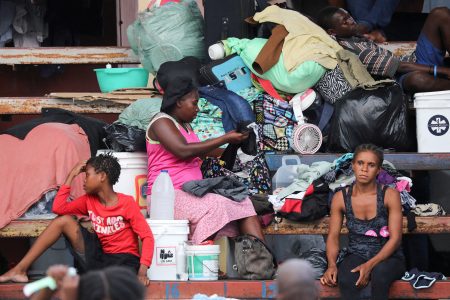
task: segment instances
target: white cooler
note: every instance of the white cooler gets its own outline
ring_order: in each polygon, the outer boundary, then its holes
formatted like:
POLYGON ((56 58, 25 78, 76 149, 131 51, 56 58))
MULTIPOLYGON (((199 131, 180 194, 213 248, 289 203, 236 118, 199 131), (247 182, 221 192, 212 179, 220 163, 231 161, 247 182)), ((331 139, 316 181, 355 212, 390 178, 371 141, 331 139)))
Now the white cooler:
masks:
POLYGON ((416 93, 414 96, 414 106, 416 110, 416 121, 417 133, 418 151, 419 153, 440 152, 450 152, 450 133, 449 129, 450 125, 450 90, 445 91, 422 93, 416 93))

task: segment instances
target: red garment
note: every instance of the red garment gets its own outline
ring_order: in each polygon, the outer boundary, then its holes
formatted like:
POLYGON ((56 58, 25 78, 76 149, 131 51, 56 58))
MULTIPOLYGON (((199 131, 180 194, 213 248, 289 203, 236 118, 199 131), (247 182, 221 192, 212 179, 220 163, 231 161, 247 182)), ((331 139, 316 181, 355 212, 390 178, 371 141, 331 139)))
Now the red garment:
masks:
POLYGON ((60 215, 76 214, 83 215, 88 215, 93 225, 93 228, 99 239, 104 252, 109 254, 128 253, 139 256, 138 235, 142 241, 142 255, 139 262, 149 267, 153 256, 154 242, 154 238, 150 228, 133 197, 118 193, 118 204, 111 207, 105 207, 97 196, 90 195, 86 194, 70 202, 67 202, 70 192, 70 186, 62 185, 59 190, 54 200, 53 207, 53 212, 60 215))

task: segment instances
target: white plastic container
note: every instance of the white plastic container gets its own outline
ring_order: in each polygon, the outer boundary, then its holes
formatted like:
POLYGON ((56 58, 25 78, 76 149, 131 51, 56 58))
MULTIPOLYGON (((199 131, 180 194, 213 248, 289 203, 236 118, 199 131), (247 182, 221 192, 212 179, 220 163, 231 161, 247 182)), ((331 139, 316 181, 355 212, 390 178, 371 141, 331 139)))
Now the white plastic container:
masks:
POLYGON ((148 206, 150 214, 150 219, 155 220, 174 220, 174 210, 175 192, 172 181, 169 174, 167 170, 162 170, 160 174, 157 177, 152 186, 151 201, 148 206))
POLYGON ((417 133, 418 151, 419 153, 442 152, 450 152, 450 134, 449 130, 450 110, 450 91, 439 91, 441 92, 416 93, 414 99, 414 106, 416 109, 416 121, 417 133))
POLYGON ((282 187, 286 187, 293 183, 294 179, 298 177, 298 166, 302 163, 298 155, 284 155, 282 158, 282 163, 276 172, 272 179, 272 189, 274 190, 282 187))
POLYGON ((146 274, 150 280, 175 280, 186 281, 188 277, 186 273, 180 274, 186 266, 186 261, 178 261, 178 259, 183 259, 183 255, 177 252, 180 251, 184 251, 184 243, 187 241, 189 232, 189 224, 188 220, 156 220, 146 219, 153 233, 155 241, 152 263, 146 274))
POLYGON ((148 158, 146 152, 116 152, 109 150, 98 150, 96 155, 109 153, 118 158, 121 169, 119 180, 113 187, 115 191, 125 194, 133 196, 142 209, 146 209, 147 205, 146 194, 147 196, 147 168, 148 158))
POLYGON ((219 267, 219 263, 220 245, 188 245, 186 248, 187 265, 189 280, 207 280, 205 281, 214 280, 218 280, 219 267))

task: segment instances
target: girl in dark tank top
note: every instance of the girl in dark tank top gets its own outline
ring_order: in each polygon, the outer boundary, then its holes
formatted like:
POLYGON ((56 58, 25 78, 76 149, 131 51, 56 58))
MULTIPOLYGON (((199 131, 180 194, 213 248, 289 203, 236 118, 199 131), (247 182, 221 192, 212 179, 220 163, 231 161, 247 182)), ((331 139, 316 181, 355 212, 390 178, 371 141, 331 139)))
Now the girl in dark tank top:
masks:
POLYGON ((370 282, 371 288, 371 299, 388 299, 389 288, 393 281, 400 279, 405 270, 404 258, 400 247, 402 232, 402 212, 400 196, 396 190, 376 184, 376 178, 380 171, 383 160, 383 151, 372 144, 365 144, 357 147, 354 154, 352 165, 355 176, 354 184, 335 194, 332 201, 329 234, 327 240, 327 252, 328 268, 321 280, 322 284, 332 286, 339 285, 342 299, 361 299, 361 292, 370 282), (349 252, 337 268, 336 261, 339 250, 339 236, 343 223, 344 215, 349 233, 349 252))

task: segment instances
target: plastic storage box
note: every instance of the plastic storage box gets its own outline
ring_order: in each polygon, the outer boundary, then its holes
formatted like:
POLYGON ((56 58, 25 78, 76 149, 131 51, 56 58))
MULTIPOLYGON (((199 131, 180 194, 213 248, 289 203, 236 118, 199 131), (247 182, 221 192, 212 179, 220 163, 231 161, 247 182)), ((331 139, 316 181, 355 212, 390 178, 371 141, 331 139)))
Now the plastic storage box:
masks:
POLYGON ((439 152, 450 152, 450 134, 449 130, 450 110, 450 90, 445 91, 422 93, 416 93, 414 96, 414 106, 416 110, 416 120, 417 134, 418 152, 422 153, 439 152))

